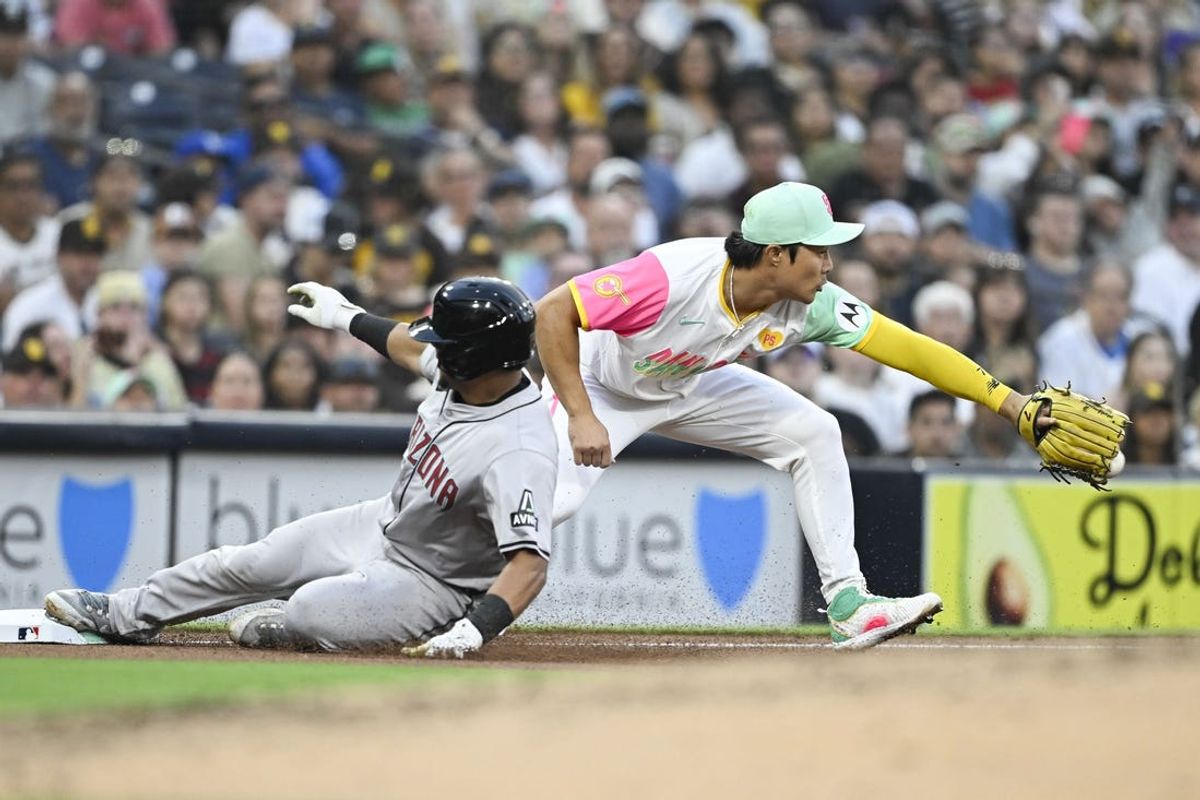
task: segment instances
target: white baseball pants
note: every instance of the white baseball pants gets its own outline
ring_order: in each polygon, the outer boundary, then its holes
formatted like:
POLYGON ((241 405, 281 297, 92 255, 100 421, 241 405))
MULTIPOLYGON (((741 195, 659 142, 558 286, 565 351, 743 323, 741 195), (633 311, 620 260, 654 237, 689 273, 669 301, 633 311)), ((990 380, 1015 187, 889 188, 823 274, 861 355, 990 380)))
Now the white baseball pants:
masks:
MULTIPOLYGON (((854 514, 849 472, 838 423, 833 416, 777 380, 741 365, 730 365, 702 374, 687 397, 663 401, 638 400, 611 392, 585 371, 584 384, 596 416, 607 428, 614 458, 639 436, 651 432, 682 441, 750 456, 774 468, 792 474, 800 526, 821 578, 823 594, 828 601, 843 587, 864 581, 854 545, 854 514)), ((567 416, 547 380, 542 385, 559 439, 559 473, 554 505, 554 525, 574 515, 605 471, 598 468, 575 465, 567 433, 567 416)))

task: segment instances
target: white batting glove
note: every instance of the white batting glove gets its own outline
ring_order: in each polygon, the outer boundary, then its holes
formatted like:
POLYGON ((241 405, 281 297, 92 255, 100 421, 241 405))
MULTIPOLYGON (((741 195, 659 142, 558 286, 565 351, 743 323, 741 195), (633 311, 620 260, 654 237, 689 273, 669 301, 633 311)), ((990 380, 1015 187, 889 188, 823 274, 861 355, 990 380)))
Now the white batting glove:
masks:
POLYGON ((287 312, 304 320, 315 326, 327 329, 349 331, 350 322, 358 313, 363 313, 364 309, 351 303, 337 290, 312 281, 292 285, 287 292, 297 298, 300 302, 288 306, 287 312))
POLYGON ((449 630, 432 638, 419 646, 401 649, 404 655, 414 657, 437 658, 463 658, 465 654, 479 650, 483 644, 482 635, 472 622, 463 617, 449 630))

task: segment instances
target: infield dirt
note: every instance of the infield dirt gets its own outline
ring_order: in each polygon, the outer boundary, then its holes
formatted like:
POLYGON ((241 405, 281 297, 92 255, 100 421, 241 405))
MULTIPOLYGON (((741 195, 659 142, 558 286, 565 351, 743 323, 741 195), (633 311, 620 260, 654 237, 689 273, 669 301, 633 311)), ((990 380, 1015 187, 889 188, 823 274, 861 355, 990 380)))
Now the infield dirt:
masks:
MULTIPOLYGON (((601 798, 814 797, 1196 797, 1200 792, 1194 754, 1200 707, 1200 639, 1157 638, 996 640, 913 637, 863 653, 832 653, 813 638, 514 633, 488 647, 486 660, 464 663, 463 668, 523 667, 490 680, 405 689, 368 687, 204 710, 97 715, 51 721, 24 719, 0 724, 0 792, 8 796, 290 798, 393 797, 601 798)), ((393 654, 345 655, 249 652, 224 646, 221 635, 189 633, 159 647, 28 647, 3 651, 80 658, 170 658, 395 659, 393 654)))

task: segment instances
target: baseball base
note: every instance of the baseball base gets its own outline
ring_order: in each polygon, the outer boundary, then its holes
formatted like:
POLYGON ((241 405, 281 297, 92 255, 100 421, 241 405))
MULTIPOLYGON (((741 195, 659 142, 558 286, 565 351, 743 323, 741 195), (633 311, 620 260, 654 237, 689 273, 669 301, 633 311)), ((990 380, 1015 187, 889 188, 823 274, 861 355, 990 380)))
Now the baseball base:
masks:
POLYGON ((0 610, 0 644, 105 644, 104 638, 92 633, 81 633, 69 627, 48 619, 42 609, 15 609, 11 610, 0 610))

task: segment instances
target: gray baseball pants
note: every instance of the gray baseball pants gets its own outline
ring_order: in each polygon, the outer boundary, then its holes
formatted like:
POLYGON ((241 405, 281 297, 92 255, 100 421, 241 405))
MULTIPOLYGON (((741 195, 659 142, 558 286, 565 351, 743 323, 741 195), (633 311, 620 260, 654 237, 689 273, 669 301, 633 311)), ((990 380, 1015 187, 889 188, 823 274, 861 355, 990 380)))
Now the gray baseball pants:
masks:
POLYGON ((144 585, 112 594, 109 613, 117 632, 127 635, 226 611, 250 603, 286 598, 284 625, 293 636, 329 650, 362 648, 417 641, 448 626, 466 614, 472 597, 445 584, 408 562, 391 547, 382 530, 395 514, 389 495, 381 498, 308 516, 277 528, 261 541, 242 546, 223 546, 154 573, 144 585))

